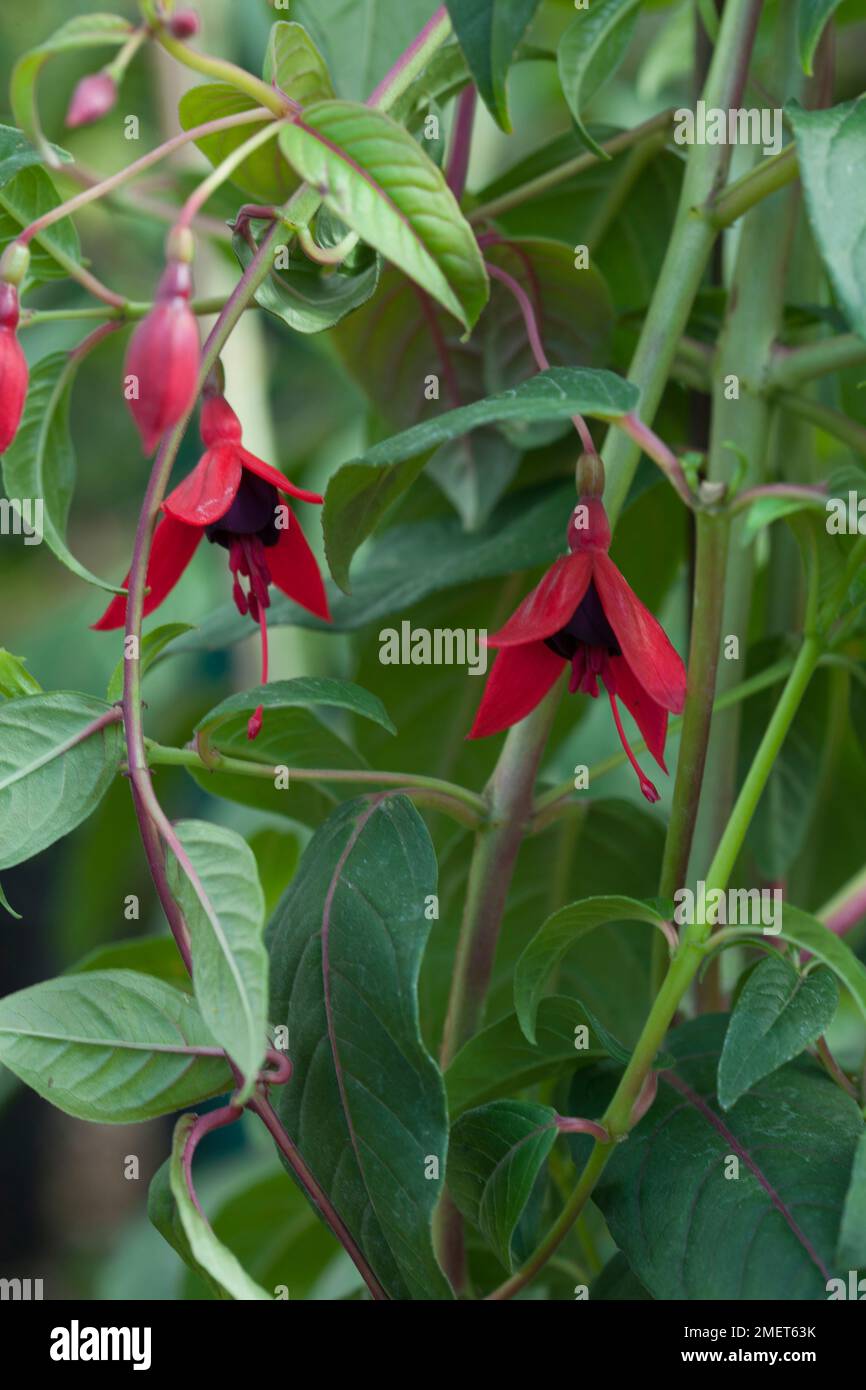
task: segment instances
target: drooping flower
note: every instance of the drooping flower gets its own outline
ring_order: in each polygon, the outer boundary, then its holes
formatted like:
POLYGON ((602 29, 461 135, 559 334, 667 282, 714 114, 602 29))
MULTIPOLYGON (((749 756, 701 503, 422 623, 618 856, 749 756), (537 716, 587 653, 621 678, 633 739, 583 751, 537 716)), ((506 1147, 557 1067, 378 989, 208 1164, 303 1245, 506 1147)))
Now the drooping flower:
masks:
POLYGON ((17 288, 14 284, 3 281, 0 285, 0 454, 4 453, 12 443, 18 431, 27 395, 29 376, 28 365, 17 335, 19 316, 19 297, 17 288))
POLYGON ((125 394, 147 455, 151 454, 163 434, 182 419, 194 402, 199 368, 200 344, 198 325, 189 303, 192 291, 192 274, 187 260, 170 259, 159 283, 153 308, 137 327, 130 342, 125 363, 125 394))
MULTIPOLYGON (((266 616, 272 584, 314 615, 330 622, 327 598, 319 567, 293 511, 280 497, 281 492, 308 503, 322 504, 323 496, 297 487, 286 476, 244 448, 239 418, 222 395, 206 391, 201 414, 201 434, 206 450, 196 467, 163 502, 163 516, 156 527, 146 581, 148 586, 143 612, 146 617, 160 605, 182 575, 203 537, 227 550, 235 604, 242 615, 248 614, 260 626, 262 642, 262 684, 268 680, 268 649, 266 616)), ((126 598, 118 594, 93 628, 110 631, 126 624, 126 598)), ((248 736, 254 739, 262 726, 262 710, 260 706, 249 721, 248 736)))
POLYGON ((498 652, 469 738, 494 735, 525 717, 550 690, 567 665, 570 669, 569 692, 598 697, 600 681, 606 692, 619 738, 648 801, 656 802, 660 794, 640 768, 623 729, 618 700, 630 711, 654 759, 665 773, 664 750, 669 712, 678 713, 683 709, 686 687, 685 666, 658 622, 637 597, 609 556, 610 530, 601 496, 583 495, 571 517, 567 533, 569 553, 558 559, 499 632, 487 640, 498 652))
POLYGON ((73 93, 66 117, 66 126, 73 129, 96 122, 116 105, 118 93, 117 84, 113 76, 107 71, 103 70, 86 76, 80 80, 73 93))

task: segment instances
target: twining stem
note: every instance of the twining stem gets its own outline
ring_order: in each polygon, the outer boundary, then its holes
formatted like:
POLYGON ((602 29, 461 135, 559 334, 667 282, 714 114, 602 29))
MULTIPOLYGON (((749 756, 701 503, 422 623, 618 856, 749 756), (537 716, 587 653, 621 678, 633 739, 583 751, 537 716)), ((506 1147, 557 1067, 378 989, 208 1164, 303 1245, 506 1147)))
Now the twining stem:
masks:
MULTIPOLYGON (((666 836, 659 891, 662 898, 672 898, 676 890, 686 882, 693 835, 699 806, 714 703, 717 670, 721 644, 727 553, 728 522, 724 516, 699 511, 696 520, 696 554, 686 703, 683 714, 671 813, 666 836)), ((666 966, 664 943, 658 938, 654 943, 651 987, 654 995, 658 989, 666 966)))
MULTIPOLYGON (((700 211, 717 191, 725 177, 730 159, 730 146, 694 145, 690 148, 680 199, 668 248, 627 377, 640 389, 639 415, 649 425, 654 418, 717 232, 700 211)), ((727 0, 702 97, 709 108, 730 109, 739 105, 763 0, 727 0)), ((605 501, 612 524, 617 518, 628 493, 640 456, 640 445, 618 430, 611 429, 602 452, 609 481, 605 501)))
POLYGON ((274 781, 280 773, 288 778, 289 786, 293 782, 325 782, 368 785, 373 784, 398 787, 408 795, 432 793, 440 800, 442 809, 448 810, 462 823, 477 828, 487 816, 487 804, 481 796, 457 784, 437 778, 401 772, 364 769, 340 769, 280 768, 226 755, 209 749, 206 761, 194 748, 168 748, 146 738, 147 757, 151 765, 182 766, 200 771, 229 773, 274 781))
MULTIPOLYGON (((474 224, 494 219, 522 204, 544 194, 570 178, 574 177, 604 161, 594 153, 588 152, 562 163, 522 185, 482 204, 471 211, 468 220, 474 224)), ((607 155, 612 156, 650 139, 654 139, 671 128, 673 114, 671 110, 665 110, 644 122, 601 143, 600 147, 607 155)))

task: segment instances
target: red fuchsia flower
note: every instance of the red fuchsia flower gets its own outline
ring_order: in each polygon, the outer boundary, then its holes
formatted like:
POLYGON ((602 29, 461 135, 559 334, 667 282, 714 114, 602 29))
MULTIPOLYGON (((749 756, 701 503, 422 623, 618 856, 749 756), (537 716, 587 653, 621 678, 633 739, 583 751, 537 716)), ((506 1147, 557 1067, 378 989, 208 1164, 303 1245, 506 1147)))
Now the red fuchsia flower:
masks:
POLYGON ((664 750, 669 712, 679 713, 683 709, 686 687, 686 668, 658 622, 637 597, 609 556, 610 529, 601 497, 582 496, 572 516, 567 533, 569 553, 558 559, 499 632, 487 640, 499 650, 469 737, 476 738, 498 733, 526 716, 550 690, 566 665, 570 666, 569 693, 583 692, 597 699, 599 680, 606 690, 618 735, 648 801, 658 801, 659 793, 640 768, 623 729, 617 701, 621 701, 631 713, 654 759, 665 773, 664 750))
POLYGON ((18 431, 27 395, 29 376, 28 365, 17 335, 19 316, 19 299, 17 287, 10 283, 0 282, 0 454, 4 453, 12 443, 18 431))
POLYGON ((76 128, 97 122, 115 106, 118 93, 117 83, 108 71, 101 71, 86 76, 76 85, 66 116, 66 127, 76 128))
POLYGON ((189 304, 193 286, 190 265, 184 260, 170 259, 159 284, 153 308, 137 327, 129 345, 125 364, 126 396, 146 453, 151 453, 164 433, 178 423, 191 408, 195 399, 200 359, 199 326, 189 304))
MULTIPOLYGON (((272 584, 314 615, 330 622, 327 598, 318 564, 292 511, 279 497, 280 492, 309 503, 322 504, 322 496, 295 486, 286 476, 244 448, 239 418, 221 394, 206 394, 201 414, 201 436, 207 448, 196 467, 163 502, 163 517, 157 525, 147 575, 148 592, 144 604, 144 617, 158 607, 179 580, 203 537, 227 550, 235 604, 242 615, 248 614, 260 625, 262 641, 262 684, 268 681, 268 650, 266 616, 272 584)), ((126 598, 118 594, 93 628, 110 631, 126 624, 126 598)), ((262 725, 261 705, 248 722, 248 738, 255 739, 262 725)))

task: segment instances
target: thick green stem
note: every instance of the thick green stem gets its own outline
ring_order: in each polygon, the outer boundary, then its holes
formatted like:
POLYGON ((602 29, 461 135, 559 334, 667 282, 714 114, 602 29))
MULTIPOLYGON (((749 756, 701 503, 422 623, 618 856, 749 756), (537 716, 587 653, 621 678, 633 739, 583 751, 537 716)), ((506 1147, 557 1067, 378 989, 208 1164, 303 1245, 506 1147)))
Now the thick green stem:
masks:
POLYGON ((795 144, 789 144, 777 155, 764 159, 740 178, 728 185, 704 210, 704 214, 709 222, 718 229, 726 228, 769 195, 795 181, 799 175, 795 144))
POLYGON ((866 362, 866 341, 854 334, 845 334, 826 338, 792 349, 777 348, 768 373, 768 386, 784 391, 795 391, 801 386, 823 375, 866 362))
MULTIPOLYGON (((729 166, 731 147, 694 144, 690 150, 678 209, 665 259, 630 368, 629 378, 641 391, 637 414, 648 425, 654 418, 717 232, 701 212, 720 186, 729 166)), ((727 110, 737 106, 744 85, 762 0, 728 0, 702 97, 708 106, 727 110)), ((610 430, 602 453, 608 476, 606 501, 612 522, 618 516, 629 490, 640 456, 640 446, 616 429, 610 430)))
MULTIPOLYGON (((721 638, 725 585, 728 522, 724 516, 699 511, 696 520, 696 556, 687 695, 683 717, 671 814, 666 837, 659 892, 662 897, 670 899, 687 878, 691 847, 699 806, 713 711, 721 638)), ((667 949, 660 937, 653 950, 653 995, 659 987, 667 964, 667 949)))

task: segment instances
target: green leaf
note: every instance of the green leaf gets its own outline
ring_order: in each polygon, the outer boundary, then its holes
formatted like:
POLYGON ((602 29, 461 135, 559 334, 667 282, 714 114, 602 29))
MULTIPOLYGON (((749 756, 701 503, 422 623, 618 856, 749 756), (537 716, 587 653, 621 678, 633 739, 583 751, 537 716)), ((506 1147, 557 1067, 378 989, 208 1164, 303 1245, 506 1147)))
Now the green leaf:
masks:
MULTIPOLYGON (((266 1290, 273 1290, 275 1296, 285 1287, 292 1302, 319 1296, 316 1287, 335 1260, 346 1265, 360 1285, 360 1280, 335 1239, 299 1189, 281 1168, 244 1181, 221 1202, 211 1219, 213 1230, 219 1241, 232 1252, 249 1275, 266 1290)), ((216 1289, 212 1279, 204 1283, 201 1270, 198 1277, 191 1270, 182 1286, 182 1295, 187 1301, 212 1296, 225 1297, 224 1293, 216 1289)), ((244 1173, 249 1173, 249 1155, 244 1155, 244 1173)), ((203 1202, 208 1194, 205 1183, 199 1194, 203 1202)))
MULTIPOLYGON (((257 304, 298 332, 312 334, 331 328, 368 301, 375 292, 379 278, 380 259, 363 248, 367 262, 354 269, 348 262, 330 269, 315 265, 299 251, 291 253, 289 267, 285 270, 274 268, 255 294, 257 304)), ((233 242, 236 255, 245 270, 253 258, 253 249, 242 235, 235 235, 233 242)))
POLYGON ((863 242, 862 229, 866 212, 866 196, 862 182, 851 175, 860 165, 866 145, 866 97, 859 98, 828 109, 807 111, 791 103, 786 109, 796 140, 799 166, 809 220, 826 269, 850 326, 861 336, 866 335, 866 247, 863 242))
POLYGON ((233 1079, 224 1058, 197 1054, 195 1049, 213 1049, 216 1044, 191 997, 155 979, 126 970, 109 970, 78 975, 66 975, 27 988, 0 1000, 0 1061, 40 1095, 71 1116, 100 1123, 128 1123, 166 1114, 229 1090, 233 1079))
POLYGON ((653 905, 627 897, 607 896, 588 898, 562 908, 550 916, 524 950, 515 967, 514 992, 516 1010, 522 1029, 530 1042, 535 1042, 535 1019, 547 979, 554 968, 580 939, 600 926, 621 921, 645 922, 659 929, 665 921, 653 905))
MULTIPOLYGON (((15 128, 0 124, 0 188, 6 185, 22 170, 41 165, 42 157, 39 152, 21 131, 15 128)), ((58 164, 72 162, 72 156, 56 145, 51 147, 58 164)))
POLYGON ((70 397, 77 364, 67 353, 60 352, 41 359, 31 370, 29 389, 21 424, 15 439, 2 459, 3 484, 8 498, 42 500, 42 530, 44 538, 56 558, 81 579, 111 593, 124 592, 93 574, 74 557, 66 545, 65 534, 75 481, 75 458, 69 424, 70 397))
POLYGON ((181 821, 174 827, 211 907, 208 911, 178 860, 170 850, 166 857, 166 873, 171 891, 183 912, 191 938, 194 992, 206 1024, 245 1077, 239 1100, 249 1099, 262 1064, 267 1043, 268 960, 264 945, 264 897, 253 852, 241 836, 232 830, 200 821, 181 821))
POLYGON ((90 724, 111 708, 106 703, 71 691, 21 697, 0 703, 0 869, 27 860, 77 827, 97 806, 119 768, 122 750, 121 731, 114 723, 79 741, 90 724))
POLYGON ((474 236, 440 170, 427 157, 409 133, 381 112, 343 100, 317 103, 281 132, 280 143, 287 158, 304 179, 322 191, 324 201, 351 229, 410 276, 469 329, 474 324, 486 302, 489 288, 482 257, 474 236))
POLYGON ((547 1106, 525 1101, 499 1100, 470 1111, 462 1116, 453 1127, 450 1138, 448 1164, 448 1190, 461 1213, 481 1232, 507 1270, 513 1269, 512 1241, 517 1225, 557 1137, 556 1111, 547 1106))
POLYGON ((95 948, 69 968, 67 973, 76 974, 122 969, 153 977, 188 993, 192 993, 192 985, 174 940, 170 935, 154 935, 116 941, 95 948))
POLYGON ((759 532, 776 521, 809 509, 826 515, 825 498, 817 495, 813 497, 799 497, 767 496, 759 498, 749 506, 745 518, 740 539, 743 548, 750 546, 759 532))
POLYGON ((444 1087, 440 1073, 422 1043, 418 1023, 417 978, 431 924, 425 914, 428 899, 436 890, 436 862, 424 822, 404 797, 368 797, 342 805, 316 833, 268 931, 272 981, 271 1021, 287 1025, 294 1077, 275 1100, 281 1120, 357 1240, 391 1298, 447 1299, 452 1296, 433 1254, 430 1225, 444 1175, 447 1128, 444 1087))
MULTIPOLYGON (((22 228, 59 206, 60 198, 50 177, 40 166, 26 167, 0 189, 0 250, 20 235, 22 228)), ((65 217, 38 234, 31 243, 31 258, 28 270, 26 286, 67 276, 69 263, 81 264, 81 249, 76 227, 70 218, 65 217)))
POLYGON ((220 1298, 241 1301, 271 1300, 271 1296, 248 1275, 234 1254, 221 1242, 208 1222, 194 1204, 187 1186, 183 1163, 184 1149, 197 1117, 192 1113, 180 1117, 175 1126, 171 1157, 155 1176, 149 1193, 148 1212, 151 1222, 189 1265, 199 1271, 220 1298))
POLYGON ((849 992, 862 1016, 866 1020, 866 968, 843 939, 832 932, 820 921, 792 905, 783 904, 783 923, 781 937, 813 955, 830 968, 849 992))
POLYGON ((294 18, 308 30, 325 56, 337 91, 355 99, 366 99, 372 95, 375 87, 431 18, 431 0, 401 0, 398 5, 389 0, 292 0, 291 9, 294 18))
POLYGON ((611 372, 562 367, 543 372, 509 391, 439 415, 371 448, 364 456, 343 466, 329 481, 323 515, 326 551, 333 578, 347 592, 350 559, 393 502, 402 495, 424 468, 427 455, 439 445, 486 425, 520 421, 545 422, 568 419, 576 413, 611 421, 635 408, 639 394, 634 387, 611 372))
POLYGON ((540 0, 447 0, 447 6, 454 29, 480 93, 491 114, 503 130, 512 130, 507 103, 506 78, 516 50, 538 9, 540 0))
POLYGON ((447 1070, 445 1077, 450 1113, 453 1118, 472 1108, 533 1085, 538 1081, 557 1077, 565 1070, 599 1060, 607 1055, 606 1048, 599 1042, 582 1006, 571 998, 552 996, 542 1000, 538 1012, 535 1043, 528 1043, 515 1013, 510 1014, 481 1030, 462 1047, 447 1070), (588 1048, 578 1048, 577 1029, 589 1028, 590 1044, 588 1048))
POLYGON ((279 21, 272 26, 263 71, 264 80, 279 87, 283 93, 304 107, 331 98, 335 95, 326 63, 311 37, 299 22, 279 21))
MULTIPOLYGON (((280 151, 278 140, 274 138, 249 154, 232 174, 231 181, 256 203, 279 205, 286 202, 298 185, 297 175, 280 151)), ((179 121, 184 130, 224 117, 256 109, 260 103, 226 83, 209 83, 189 89, 180 99, 178 110, 179 121)), ((195 143, 212 165, 217 166, 244 143, 273 121, 263 120, 228 129, 199 139, 195 143)))
MULTIPOLYGON (((398 271, 385 271, 378 293, 365 309, 345 320, 334 337, 343 360, 390 427, 405 428, 442 411, 519 384, 537 371, 520 307, 506 286, 494 278, 489 302, 469 343, 461 341, 455 321, 398 271), (424 385, 432 374, 440 379, 440 401, 427 401, 424 385)), ((595 270, 575 274, 572 250, 562 242, 530 237, 509 239, 487 249, 486 258, 512 275, 534 303, 548 357, 553 365, 602 366, 607 360, 613 325, 613 310, 605 281, 595 270)), ((571 427, 569 420, 537 423, 522 421, 477 431, 442 444, 426 467, 455 506, 470 530, 484 522, 511 480, 519 463, 517 449, 540 447, 571 427)))
POLYGON ((798 23, 798 34, 800 59, 804 71, 807 75, 812 76, 814 57, 824 29, 830 18, 843 0, 800 0, 798 23))
MULTIPOLYGON (((593 1194, 613 1237, 640 1282, 654 1298, 665 1300, 826 1300, 854 1154, 864 1126, 857 1105, 808 1057, 791 1062, 767 1077, 726 1115, 715 1098, 717 1068, 727 1022, 725 1015, 706 1015, 685 1024, 668 1037, 667 1044, 677 1060, 675 1070, 660 1073, 657 1101, 624 1144, 617 1146, 593 1194)), ((577 1072, 571 1089, 569 1112, 591 1115, 602 1113, 617 1075, 604 1067, 577 1072)), ((587 1152, 587 1144, 573 1144, 576 1162, 587 1152)))
MULTIPOLYGON (((159 626, 143 636, 140 643, 139 661, 141 678, 161 659, 167 647, 179 637, 195 630, 194 625, 185 623, 172 623, 159 626)), ((112 704, 122 698, 125 661, 121 658, 114 670, 107 689, 106 699, 112 704)))
POLYGON ((590 1302, 605 1301, 651 1301, 651 1296, 635 1276, 622 1253, 618 1251, 608 1262, 590 1286, 589 1293, 590 1302))
POLYGON ((839 1000, 839 989, 832 971, 822 966, 804 976, 784 956, 773 954, 760 962, 749 976, 731 1016, 719 1064, 718 1081, 718 1100, 723 1109, 728 1110, 759 1081, 798 1055, 821 1035, 832 1022, 839 1000))
POLYGON ((379 699, 355 684, 328 678, 309 677, 274 683, 229 697, 201 720, 197 728, 198 742, 224 755, 263 765, 268 771, 260 779, 217 766, 213 771, 191 771, 197 783, 214 794, 284 816, 304 824, 316 824, 329 814, 339 797, 329 783, 275 779, 271 768, 363 769, 367 763, 332 725, 335 712, 360 716, 393 734, 394 729, 379 699), (260 703, 265 711, 263 727, 253 743, 247 737, 248 719, 260 703))
POLYGON ((14 655, 4 648, 0 648, 0 698, 10 699, 28 695, 42 693, 42 687, 27 668, 25 659, 14 655))
POLYGON ((10 103, 17 123, 26 135, 38 148, 42 158, 52 163, 52 148, 45 139, 40 126, 36 93, 37 80, 44 65, 51 57, 61 53, 101 46, 121 46, 130 36, 134 28, 126 19, 106 12, 77 16, 65 23, 45 42, 23 54, 13 68, 10 86, 10 103))
POLYGON ((369 720, 392 733, 397 731, 378 697, 352 682, 326 677, 300 677, 289 680, 272 682, 228 697, 202 718, 196 726, 196 732, 204 734, 211 741, 219 737, 227 728, 233 726, 238 717, 245 723, 257 707, 262 706, 267 717, 270 712, 295 708, 327 708, 344 710, 369 720))
POLYGON ((857 1146, 849 1185, 845 1200, 835 1260, 840 1268, 860 1270, 866 1268, 866 1132, 860 1138, 857 1146))
POLYGON ((612 74, 622 60, 631 39, 637 19, 640 0, 595 0, 590 8, 577 14, 563 35, 559 45, 557 57, 561 87, 575 122, 577 133, 589 150, 604 159, 609 158, 587 130, 583 122, 584 109, 594 94, 612 74))

